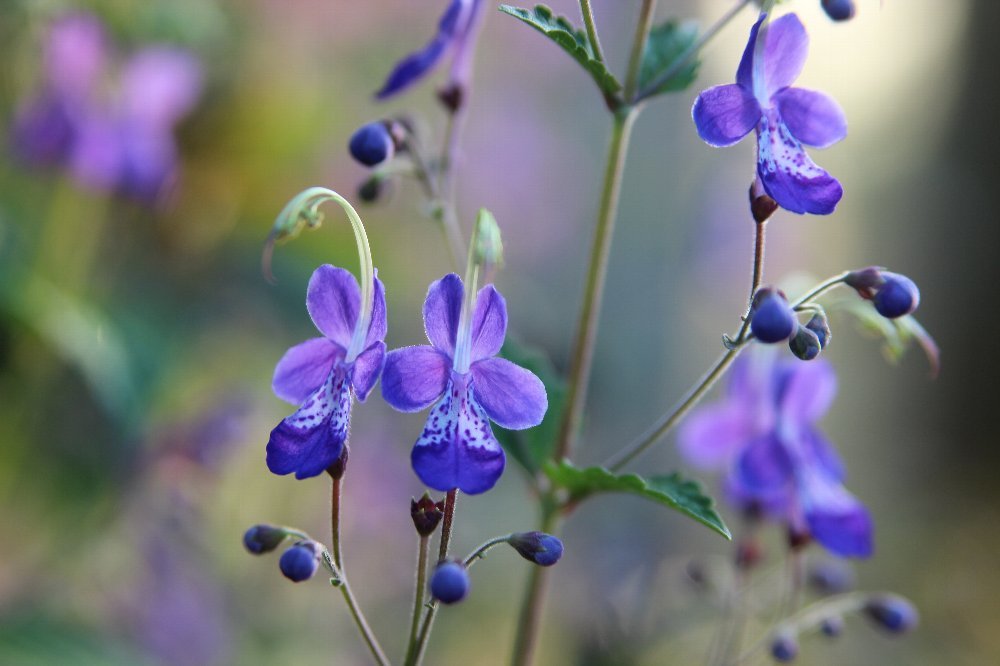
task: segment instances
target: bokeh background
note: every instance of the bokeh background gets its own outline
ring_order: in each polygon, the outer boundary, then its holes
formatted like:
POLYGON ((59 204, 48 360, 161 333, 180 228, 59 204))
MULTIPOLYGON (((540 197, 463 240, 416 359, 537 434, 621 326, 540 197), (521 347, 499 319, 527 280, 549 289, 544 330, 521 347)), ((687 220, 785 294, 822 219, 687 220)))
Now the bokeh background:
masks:
MULTIPOLYGON (((293 194, 314 183, 351 193, 366 175, 344 149, 352 130, 371 119, 406 110, 432 135, 444 127, 430 84, 382 106, 371 97, 394 61, 426 41, 445 2, 326 0, 5 0, 0 7, 0 494, 0 664, 181 664, 366 663, 341 599, 319 580, 293 587, 279 575, 275 557, 252 558, 239 545, 243 529, 256 522, 288 524, 325 535, 328 483, 272 476, 262 462, 267 433, 289 409, 268 391, 273 365, 288 346, 314 334, 302 302, 308 276, 320 262, 356 267, 349 227, 332 210, 325 228, 277 250, 274 287, 259 275, 260 246, 277 212, 293 194), (102 95, 124 95, 115 78, 131 56, 152 43, 184 49, 201 63, 196 98, 164 136, 176 136, 177 162, 170 184, 152 196, 83 179, 62 164, 39 164, 19 146, 14 127, 44 86, 43 45, 52 19, 72 11, 89 11, 104 23, 112 61, 99 83, 102 95)), ((876 263, 912 276, 922 287, 920 318, 943 348, 943 371, 934 382, 917 350, 894 366, 848 316, 834 315, 835 344, 825 354, 839 369, 841 395, 823 424, 851 468, 850 488, 871 507, 877 526, 877 556, 855 567, 860 587, 902 592, 921 608, 922 626, 907 638, 889 639, 855 619, 841 641, 806 640, 802 664, 987 664, 1000 662, 1000 497, 995 354, 999 161, 997 4, 989 0, 862 0, 852 23, 831 24, 814 0, 793 1, 813 40, 801 85, 826 90, 841 102, 852 126, 848 140, 813 157, 843 181, 847 195, 833 217, 778 216, 771 222, 766 277, 797 281, 876 263)), ((752 240, 745 199, 753 162, 751 142, 720 152, 702 144, 689 119, 697 90, 731 80, 753 16, 748 9, 708 48, 694 88, 650 103, 634 130, 579 462, 597 463, 654 421, 720 352, 719 335, 733 327, 746 295, 752 240)), ((564 369, 594 220, 609 120, 589 80, 551 44, 513 19, 488 11, 456 191, 466 230, 479 206, 490 207, 504 229, 507 265, 497 280, 509 303, 512 335, 548 353, 564 369)), ((616 497, 586 505, 566 524, 566 556, 553 573, 539 664, 698 664, 709 639, 713 605, 683 575, 689 559, 726 556, 728 545, 679 516, 634 498, 616 497)), ((407 462, 422 416, 400 416, 375 399, 355 411, 345 514, 345 558, 355 588, 389 651, 398 657, 407 626, 414 548, 407 503, 422 490, 407 462)), ((428 283, 452 267, 415 184, 404 181, 386 201, 362 210, 389 301, 389 347, 421 342, 420 305, 428 283)), ((476 566, 473 596, 458 610, 441 612, 428 659, 431 664, 505 664, 527 565, 509 552, 476 566)), ((462 553, 494 534, 533 527, 535 519, 522 474, 512 464, 495 491, 460 503, 455 546, 462 553)), ((622 70, 638 7, 636 0, 595 0, 597 18, 611 63, 622 70)), ((726 0, 661 1, 660 14, 712 21, 731 4, 726 0)), ((641 459, 643 471, 683 468, 670 439, 641 459)), ((552 0, 555 10, 577 17, 576 2, 552 0)))

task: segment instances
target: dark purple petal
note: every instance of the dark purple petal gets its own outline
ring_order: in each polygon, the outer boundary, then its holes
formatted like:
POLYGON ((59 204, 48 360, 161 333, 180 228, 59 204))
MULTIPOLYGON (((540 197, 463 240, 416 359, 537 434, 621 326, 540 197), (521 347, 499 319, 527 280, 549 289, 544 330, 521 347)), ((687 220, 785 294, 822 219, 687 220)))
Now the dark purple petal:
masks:
POLYGON ((802 71, 808 51, 809 39, 804 27, 796 14, 790 13, 772 21, 766 30, 763 56, 764 62, 764 73, 763 92, 769 98, 781 89, 791 85, 802 71))
POLYGON ((360 289, 354 276, 345 269, 326 264, 315 270, 309 282, 306 303, 309 314, 318 330, 345 349, 349 348, 359 311, 360 297, 360 289))
POLYGON ((288 402, 300 405, 319 387, 323 385, 329 376, 335 362, 343 358, 345 350, 325 337, 311 339, 291 347, 276 365, 272 382, 272 388, 276 396, 288 402))
POLYGON ((462 281, 456 274, 452 273, 431 284, 423 308, 423 316, 426 335, 432 344, 450 357, 454 356, 456 338, 464 291, 462 281))
POLYGON ((434 347, 423 345, 400 348, 389 352, 386 356, 382 378, 381 389, 383 397, 391 406, 400 411, 411 412, 422 410, 439 398, 445 390, 451 371, 451 362, 449 358, 434 347))
POLYGON ((352 382, 355 395, 359 402, 364 402, 377 381, 385 365, 386 351, 385 342, 377 341, 360 354, 354 361, 354 372, 352 382))
POLYGON ((77 117, 64 100, 50 91, 29 102, 19 110, 13 124, 11 142, 13 151, 23 160, 33 165, 51 165, 65 158, 68 153, 77 133, 77 117))
POLYGON ((471 361, 474 362, 494 356, 499 352, 504 341, 507 324, 507 312, 504 297, 491 285, 484 286, 478 293, 472 321, 471 337, 471 361))
POLYGON ((366 339, 366 347, 370 347, 375 341, 383 341, 387 332, 387 322, 385 292, 384 284, 377 276, 377 268, 375 274, 374 285, 373 306, 369 328, 366 339))
POLYGON ((754 414, 743 404, 733 401, 728 401, 720 404, 711 405, 701 408, 686 419, 678 434, 678 447, 682 456, 690 464, 702 470, 716 469, 728 463, 739 448, 755 437, 754 422, 754 414))
POLYGON ((376 94, 377 99, 384 100, 406 89, 433 70, 445 52, 452 44, 456 35, 463 12, 470 0, 452 0, 439 23, 437 32, 430 42, 422 49, 410 54, 398 63, 388 77, 383 86, 376 94))
POLYGON ((845 114, 837 102, 824 93, 798 88, 787 88, 775 94, 773 99, 781 119, 796 139, 804 144, 820 148, 825 148, 843 139, 847 132, 847 123, 845 114))
POLYGON ((782 208, 794 213, 831 214, 844 193, 839 182, 811 160, 800 143, 780 120, 776 111, 766 111, 762 116, 758 128, 758 174, 766 191, 782 208))
POLYGON ((846 557, 869 557, 873 552, 873 531, 871 518, 866 508, 840 484, 834 481, 818 470, 809 470, 801 477, 799 491, 807 524, 814 538, 832 553, 846 557))
POLYGON ((497 358, 487 358, 471 364, 470 372, 473 378, 472 390, 476 400, 482 407, 489 418, 504 428, 519 430, 532 427, 540 424, 546 412, 548 404, 545 386, 538 377, 531 372, 505 359, 497 358))
POLYGON ((746 492, 760 496, 781 492, 786 489, 792 479, 793 463, 785 446, 770 433, 759 437, 750 443, 740 453, 735 466, 735 479, 746 492))
POLYGON ((822 358, 809 362, 787 360, 792 370, 784 384, 780 399, 781 420, 785 424, 800 424, 813 423, 823 416, 832 404, 837 388, 836 376, 832 366, 822 358))
POLYGON ((322 473, 340 457, 348 432, 352 401, 349 383, 342 367, 333 371, 326 382, 312 394, 296 412, 282 421, 271 433, 266 450, 266 463, 271 472, 282 475, 294 472, 298 479, 308 478, 322 473))
POLYGON ((121 100, 123 112, 130 121, 140 123, 152 130, 168 131, 193 109, 201 93, 202 76, 200 65, 196 58, 187 51, 175 48, 157 46, 143 49, 135 54, 126 64, 122 72, 121 85, 121 100))
POLYGON ((749 91, 753 91, 753 59, 756 41, 759 32, 760 26, 766 16, 762 14, 754 24, 751 29, 749 38, 737 70, 736 81, 738 85, 749 91))
POLYGON ((748 90, 737 84, 728 84, 711 88, 702 92, 696 100, 692 109, 692 114, 699 136, 707 143, 713 146, 722 147, 733 145, 741 139, 755 127, 761 116, 761 110, 757 101, 748 90))
POLYGON ((832 480, 842 483, 846 477, 846 467, 833 445, 817 430, 810 428, 800 434, 800 444, 806 463, 818 469, 832 480))
POLYGON ((121 192, 151 203, 169 191, 176 178, 177 151, 173 137, 168 130, 164 130, 136 123, 131 123, 121 127, 122 153, 121 170, 119 174, 118 188, 121 192))
POLYGON ((429 413, 423 432, 416 442, 411 454, 411 463, 416 474, 427 486, 443 492, 457 489, 468 494, 478 494, 491 489, 501 476, 505 466, 505 454, 493 435, 487 415, 474 398, 467 377, 455 374, 444 396, 429 413))

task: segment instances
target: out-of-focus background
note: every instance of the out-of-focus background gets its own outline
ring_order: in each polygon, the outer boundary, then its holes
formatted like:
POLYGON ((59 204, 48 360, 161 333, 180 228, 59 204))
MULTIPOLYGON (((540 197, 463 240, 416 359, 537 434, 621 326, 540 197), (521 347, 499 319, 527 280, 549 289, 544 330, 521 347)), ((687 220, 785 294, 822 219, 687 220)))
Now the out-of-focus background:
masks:
MULTIPOLYGON (((320 262, 356 268, 349 228, 332 209, 327 225, 276 252, 274 287, 259 274, 260 246, 278 210, 299 190, 318 183, 351 194, 366 175, 346 154, 346 139, 363 122, 407 109, 431 135, 444 129, 432 82, 382 106, 372 96, 395 61, 429 39, 445 1, 251 0, 7 0, 0 11, 0 509, 0 664, 181 664, 366 663, 340 597, 319 581, 293 586, 279 575, 275 557, 250 558, 239 545, 243 529, 256 522, 288 524, 325 535, 328 485, 270 475, 262 459, 268 432, 291 408, 269 394, 272 367, 287 347, 314 334, 303 305, 307 277, 320 262), (85 139, 66 149, 69 127, 85 127, 85 139), (58 26, 72 33, 47 50, 58 26)), ((834 25, 814 0, 793 0, 813 40, 800 85, 825 90, 841 102, 851 123, 848 140, 812 156, 844 182, 846 198, 830 218, 778 214, 770 225, 766 278, 818 278, 872 263, 914 277, 923 291, 919 317, 943 348, 943 371, 934 382, 916 350, 894 367, 848 317, 833 315, 835 343, 825 354, 838 368, 841 394, 822 425, 848 462, 851 490, 869 505, 877 526, 877 555, 855 567, 859 586, 901 592, 919 605, 923 624, 908 638, 890 639, 856 619, 840 641, 806 640, 800 661, 812 664, 988 664, 1000 661, 1000 499, 994 339, 998 188, 998 5, 990 0, 859 1, 855 20, 834 25)), ((752 19, 748 9, 709 46, 695 87, 652 102, 634 128, 580 462, 597 463, 656 419, 717 355, 745 300, 752 242, 745 195, 753 169, 752 142, 717 151, 699 141, 689 117, 692 100, 702 87, 731 81, 752 19)), ((564 369, 588 251, 609 122, 602 103, 579 68, 537 33, 490 9, 483 33, 456 191, 466 230, 479 206, 490 207, 504 229, 507 265, 497 281, 509 304, 512 336, 547 352, 564 369)), ((553 573, 539 664, 697 664, 708 644, 713 606, 684 579, 684 564, 694 556, 726 555, 727 544, 687 520, 631 497, 584 504, 565 527, 566 556, 553 573)), ((408 500, 423 491, 407 462, 423 416, 395 414, 376 397, 355 410, 345 512, 345 558, 354 587, 391 654, 398 656, 407 626, 415 551, 408 500)), ((420 305, 428 283, 452 268, 414 183, 404 182, 387 201, 362 210, 389 302, 389 347, 422 342, 420 305)), ((499 552, 475 568, 473 593, 460 609, 441 612, 427 660, 433 664, 498 664, 506 661, 527 563, 499 552)), ((460 503, 455 550, 465 553, 488 536, 535 526, 522 473, 512 464, 495 491, 460 503)), ((595 9, 609 60, 622 71, 639 4, 636 0, 595 0, 595 9)), ((711 22, 730 6, 730 0, 661 1, 659 13, 711 22)), ((643 471, 683 468, 670 439, 641 459, 643 471)), ((555 10, 578 18, 575 1, 552 0, 555 10)))

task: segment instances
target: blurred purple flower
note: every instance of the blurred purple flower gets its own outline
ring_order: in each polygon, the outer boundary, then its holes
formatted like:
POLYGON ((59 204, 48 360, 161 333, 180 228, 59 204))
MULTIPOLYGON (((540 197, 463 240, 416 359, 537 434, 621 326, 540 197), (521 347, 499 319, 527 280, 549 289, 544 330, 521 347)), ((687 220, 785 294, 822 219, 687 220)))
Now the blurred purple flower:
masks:
POLYGON ((432 345, 411 346, 391 351, 387 356, 382 385, 383 398, 393 407, 404 412, 419 411, 436 402, 412 451, 411 462, 418 477, 430 487, 440 491, 460 490, 469 494, 483 493, 493 487, 504 470, 505 456, 491 429, 490 420, 505 428, 520 430, 540 424, 547 409, 547 398, 544 385, 533 373, 505 359, 495 357, 504 342, 507 323, 506 305, 502 296, 491 284, 478 291, 471 319, 462 317, 464 286, 458 275, 450 274, 430 285, 423 311, 426 334, 432 345), (464 331, 459 321, 466 321, 464 331))
POLYGON ((730 498, 742 507, 758 507, 771 517, 787 523, 793 531, 809 533, 831 552, 841 556, 866 557, 872 554, 872 523, 866 508, 842 486, 846 469, 833 448, 814 425, 827 410, 836 392, 836 380, 831 365, 821 360, 805 362, 765 352, 741 358, 733 365, 725 399, 694 412, 679 433, 679 447, 684 458, 701 469, 726 469, 726 490, 730 498))
POLYGON ((314 324, 324 336, 308 340, 290 348, 275 367, 272 387, 277 396, 301 407, 272 430, 267 447, 267 464, 271 472, 282 475, 294 472, 299 480, 319 475, 339 459, 348 434, 353 395, 363 403, 378 379, 385 361, 385 337, 387 326, 384 285, 375 277, 374 306, 363 349, 355 358, 347 358, 362 304, 358 283, 350 271, 325 264, 315 270, 308 285, 306 305, 314 324))
POLYGON ((38 93, 22 105, 14 121, 12 143, 17 154, 26 162, 38 165, 62 164, 84 186, 100 190, 121 192, 151 203, 170 190, 176 177, 177 150, 173 134, 176 124, 193 109, 200 95, 202 74, 199 62, 186 50, 156 45, 141 49, 124 63, 119 80, 110 86, 112 95, 105 95, 111 54, 100 20, 89 14, 71 14, 56 20, 51 27, 45 46, 45 78, 38 93))
POLYGON ((753 28, 737 72, 736 83, 714 87, 701 92, 693 107, 692 113, 699 135, 712 146, 723 147, 735 144, 753 129, 757 130, 758 152, 757 174, 766 192, 784 209, 797 213, 830 214, 844 194, 840 183, 812 161, 803 148, 803 144, 821 148, 832 145, 846 136, 846 121, 843 111, 833 99, 820 92, 790 87, 804 65, 808 47, 808 35, 796 14, 788 14, 774 21, 764 32, 764 42, 758 50, 758 32, 766 16, 762 15, 753 28))
POLYGON ((475 40, 485 4, 484 0, 452 0, 439 22, 436 34, 423 48, 409 55, 399 62, 388 76, 383 86, 376 94, 377 99, 384 100, 401 92, 430 73, 448 52, 453 53, 450 81, 451 87, 460 91, 466 86, 470 72, 475 40))

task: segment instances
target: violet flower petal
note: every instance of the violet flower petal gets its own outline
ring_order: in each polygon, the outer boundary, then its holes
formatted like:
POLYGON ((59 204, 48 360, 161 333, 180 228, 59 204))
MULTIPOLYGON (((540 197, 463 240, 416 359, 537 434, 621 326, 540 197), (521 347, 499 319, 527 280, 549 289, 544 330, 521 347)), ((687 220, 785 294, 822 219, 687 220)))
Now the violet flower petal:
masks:
POLYGON ((50 26, 45 47, 45 63, 47 80, 52 89, 60 96, 72 99, 77 102, 90 98, 106 68, 107 54, 108 49, 103 25, 97 17, 86 13, 72 13, 58 19, 50 26))
POLYGON ((357 356, 354 362, 353 386, 355 395, 359 402, 364 402, 377 381, 385 363, 386 351, 386 344, 381 341, 377 341, 357 356))
POLYGON ((381 280, 377 277, 377 268, 374 283, 373 306, 369 327, 366 338, 365 347, 367 348, 377 341, 383 341, 387 332, 387 321, 385 291, 384 285, 381 280))
POLYGON ((693 105, 692 114, 699 136, 708 144, 717 147, 724 147, 732 145, 739 141, 756 126, 761 116, 760 105, 750 92, 738 84, 728 84, 707 89, 700 94, 693 105))
POLYGON ((123 113, 133 122, 138 122, 161 131, 168 131, 194 108, 201 93, 202 79, 200 64, 194 56, 185 50, 160 46, 144 48, 130 58, 123 69, 121 81, 121 100, 123 113))
POLYGON ((499 358, 486 358, 473 363, 469 369, 473 379, 472 393, 489 418, 504 428, 519 430, 532 427, 541 423, 548 407, 547 397, 545 387, 539 378, 531 372, 505 359, 499 358))
POLYGON ((801 145, 782 122, 776 111, 764 111, 757 129, 758 143, 758 174, 767 193, 784 209, 796 213, 831 214, 844 193, 839 182, 811 160, 801 145))
POLYGON ((323 472, 340 457, 348 432, 352 401, 349 382, 342 366, 332 371, 326 382, 315 391, 295 413, 284 419, 272 431, 266 449, 266 463, 272 473, 283 475, 294 471, 297 479, 313 477, 323 472))
POLYGON ((434 282, 430 285, 423 309, 425 332, 430 342, 438 349, 450 357, 454 357, 456 338, 464 291, 461 279, 456 274, 451 273, 434 282))
POLYGON ((846 466, 837 451, 829 440, 818 431, 811 428, 800 434, 800 444, 805 459, 809 461, 808 464, 820 470, 832 480, 841 483, 846 479, 846 466))
POLYGON ((774 95, 773 101, 782 120, 796 139, 804 144, 820 148, 825 148, 843 139, 848 131, 846 117, 842 109, 836 101, 824 93, 798 88, 785 88, 774 95))
POLYGON ((827 412, 834 399, 837 389, 836 375, 831 364, 822 359, 807 362, 795 360, 790 362, 792 370, 785 384, 780 401, 780 408, 783 425, 788 422, 799 424, 814 423, 827 412))
POLYGON ((454 374, 445 395, 430 411, 423 432, 416 442, 411 454, 411 462, 416 475, 429 487, 444 492, 456 489, 468 494, 477 494, 490 490, 501 476, 505 466, 505 454, 493 435, 488 418, 483 409, 475 400, 466 376, 454 374))
POLYGON ((783 15, 771 22, 765 31, 763 57, 763 73, 764 79, 762 89, 768 98, 795 81, 803 69, 808 52, 809 38, 803 25, 795 13, 783 15))
POLYGON ((308 284, 306 301, 307 309, 317 329, 346 350, 350 345, 359 311, 360 297, 360 289, 354 276, 345 269, 326 264, 317 268, 312 275, 308 284))
POLYGON ((755 46, 760 27, 766 15, 761 15, 754 24, 751 29, 749 39, 742 56, 738 68, 736 78, 736 83, 749 92, 753 92, 753 70, 755 46))
POLYGON ((451 370, 451 361, 446 355, 434 347, 423 345, 400 348, 389 352, 386 356, 381 385, 382 397, 395 409, 405 412, 413 412, 422 410, 434 402, 445 392, 451 370))
POLYGON ((291 403, 301 405, 319 387, 323 385, 333 368, 335 362, 343 358, 345 350, 335 343, 324 337, 307 340, 290 348, 276 365, 272 382, 272 389, 276 396, 291 403))
POLYGON ((807 468, 800 478, 799 489, 807 525, 814 538, 831 552, 844 557, 869 557, 873 552, 873 528, 870 516, 866 508, 840 484, 827 477, 819 470, 807 468))
POLYGON ((763 496, 784 490, 792 480, 793 462, 785 446, 777 439, 772 434, 768 433, 752 441, 740 452, 734 468, 735 478, 746 491, 763 496))
POLYGON ((678 434, 678 448, 685 461, 699 469, 706 470, 715 469, 728 464, 738 449, 755 435, 754 416, 744 405, 734 401, 727 401, 719 404, 706 406, 693 413, 684 422, 678 434))
POLYGON ((505 337, 507 325, 507 313, 505 299, 491 284, 482 288, 477 295, 472 321, 470 359, 474 362, 494 356, 500 351, 505 337))
POLYGON ((95 114, 80 121, 77 125, 76 139, 72 144, 68 158, 70 170, 76 180, 85 187, 100 190, 111 190, 118 184, 125 160, 121 129, 113 120, 102 115, 95 114))

